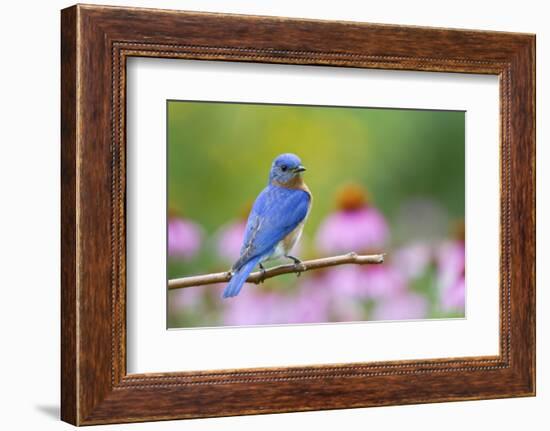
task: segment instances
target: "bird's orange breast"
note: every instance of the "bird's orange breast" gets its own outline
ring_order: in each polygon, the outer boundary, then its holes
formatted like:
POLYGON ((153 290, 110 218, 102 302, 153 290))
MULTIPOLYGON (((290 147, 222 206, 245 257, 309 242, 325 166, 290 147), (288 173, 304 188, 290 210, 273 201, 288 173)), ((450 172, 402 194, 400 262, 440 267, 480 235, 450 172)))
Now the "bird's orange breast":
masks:
POLYGON ((278 181, 273 181, 273 184, 277 186, 289 189, 302 190, 309 194, 311 200, 312 195, 308 187, 305 183, 302 177, 303 176, 295 176, 289 181, 285 183, 282 183, 278 181))

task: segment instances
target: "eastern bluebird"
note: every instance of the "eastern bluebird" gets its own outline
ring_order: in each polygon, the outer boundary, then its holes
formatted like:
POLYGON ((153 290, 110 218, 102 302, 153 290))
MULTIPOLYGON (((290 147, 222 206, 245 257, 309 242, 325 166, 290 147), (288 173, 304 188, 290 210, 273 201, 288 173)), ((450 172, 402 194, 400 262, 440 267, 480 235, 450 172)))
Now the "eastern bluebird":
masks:
POLYGON ((268 186, 257 196, 248 218, 244 239, 239 258, 231 269, 232 277, 222 294, 223 298, 237 296, 253 268, 258 265, 263 272, 262 262, 279 258, 283 256, 293 260, 295 264, 301 263, 298 259, 288 254, 299 239, 306 219, 311 207, 312 196, 301 175, 306 169, 301 164, 301 160, 296 155, 288 153, 280 155, 274 160, 270 170, 268 186))

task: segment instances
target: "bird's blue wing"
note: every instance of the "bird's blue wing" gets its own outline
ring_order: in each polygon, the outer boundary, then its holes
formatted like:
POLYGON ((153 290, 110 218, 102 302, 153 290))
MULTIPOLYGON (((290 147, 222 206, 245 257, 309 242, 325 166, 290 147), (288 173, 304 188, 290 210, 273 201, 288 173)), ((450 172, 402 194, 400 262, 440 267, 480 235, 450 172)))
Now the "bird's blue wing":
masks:
POLYGON ((249 216, 240 258, 232 268, 237 269, 254 257, 263 255, 271 250, 303 221, 307 214, 310 203, 310 195, 302 190, 284 188, 270 185, 263 190, 256 200, 249 216))

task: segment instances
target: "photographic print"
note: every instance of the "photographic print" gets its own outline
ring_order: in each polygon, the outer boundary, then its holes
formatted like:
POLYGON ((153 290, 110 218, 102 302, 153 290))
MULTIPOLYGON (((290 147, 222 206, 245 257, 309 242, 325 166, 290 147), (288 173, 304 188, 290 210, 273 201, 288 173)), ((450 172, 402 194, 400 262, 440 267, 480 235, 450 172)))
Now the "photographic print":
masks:
POLYGON ((454 111, 220 102, 169 100, 167 104, 168 186, 167 229, 167 280, 196 277, 197 283, 183 286, 168 283, 167 328, 300 324, 454 318, 465 318, 465 111, 454 111), (203 283, 204 275, 226 273, 225 281, 203 283), (257 283, 245 282, 251 273, 257 283))
POLYGON ((412 26, 86 5, 74 5, 61 12, 61 338, 61 419, 76 426, 107 424, 534 396, 536 384, 536 315, 535 34, 468 29, 464 30, 412 26))

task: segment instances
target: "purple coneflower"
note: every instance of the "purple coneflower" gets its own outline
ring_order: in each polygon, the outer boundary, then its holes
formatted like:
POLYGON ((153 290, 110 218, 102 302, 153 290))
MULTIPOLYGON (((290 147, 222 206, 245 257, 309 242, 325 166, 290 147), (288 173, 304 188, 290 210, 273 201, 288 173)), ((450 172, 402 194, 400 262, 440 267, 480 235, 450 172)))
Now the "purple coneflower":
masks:
POLYGON ((239 258, 246 227, 246 220, 237 220, 222 227, 217 236, 216 250, 219 256, 227 262, 234 262, 239 258))
POLYGON ((398 296, 407 290, 407 284, 403 275, 389 263, 380 265, 372 266, 368 268, 364 269, 365 273, 364 283, 366 292, 368 298, 376 300, 381 300, 398 296))
POLYGON ((331 292, 331 295, 356 298, 364 298, 368 296, 368 287, 366 283, 367 276, 365 268, 358 265, 344 265, 346 266, 333 267, 325 270, 323 280, 327 290, 331 292))
POLYGON ((338 210, 326 218, 321 224, 317 237, 317 245, 320 251, 327 253, 336 253, 353 251, 360 252, 375 250, 383 246, 388 239, 389 231, 387 223, 381 212, 369 204, 365 192, 361 186, 354 184, 343 187, 338 196, 338 210))
POLYGON ((428 310, 428 304, 426 300, 423 296, 409 292, 404 292, 404 293, 391 297, 382 301, 378 302, 372 316, 372 320, 396 320, 419 319, 426 318, 428 310))
POLYGON ((463 311, 465 307, 465 280, 463 276, 455 283, 444 291, 442 295, 441 302, 441 306, 443 310, 447 311, 454 310, 459 311, 463 311))
POLYGON ((169 292, 169 299, 168 303, 170 307, 173 312, 178 312, 197 305, 203 300, 207 293, 207 289, 213 288, 209 285, 207 286, 195 286, 188 288, 177 289, 169 292))
POLYGON ((433 258, 433 253, 432 246, 426 242, 416 241, 406 245, 392 253, 391 258, 392 265, 408 280, 412 280, 423 274, 431 263, 433 258))
POLYGON ((437 281, 441 297, 441 306, 444 311, 454 310, 459 311, 464 310, 465 306, 465 258, 464 225, 460 224, 456 234, 457 239, 446 241, 437 249, 437 281))
POLYGON ((333 299, 327 283, 324 274, 312 274, 308 277, 303 279, 300 283, 297 290, 297 294, 291 297, 287 303, 288 311, 288 315, 284 317, 287 323, 313 323, 326 322, 328 319, 329 308, 333 299))
POLYGON ((251 285, 248 289, 244 289, 237 298, 232 298, 225 307, 223 318, 224 324, 230 326, 253 325, 265 325, 286 323, 289 304, 284 296, 275 292, 265 292, 260 290, 256 287, 251 285))
POLYGON ((168 255, 171 257, 176 257, 189 259, 196 255, 200 248, 203 236, 203 230, 199 225, 187 219, 173 216, 168 219, 168 255))
POLYGON ((252 207, 252 203, 248 203, 242 207, 240 213, 237 218, 221 227, 217 234, 215 235, 216 245, 216 249, 218 256, 228 263, 233 263, 239 258, 243 240, 245 234, 247 219, 252 207))

